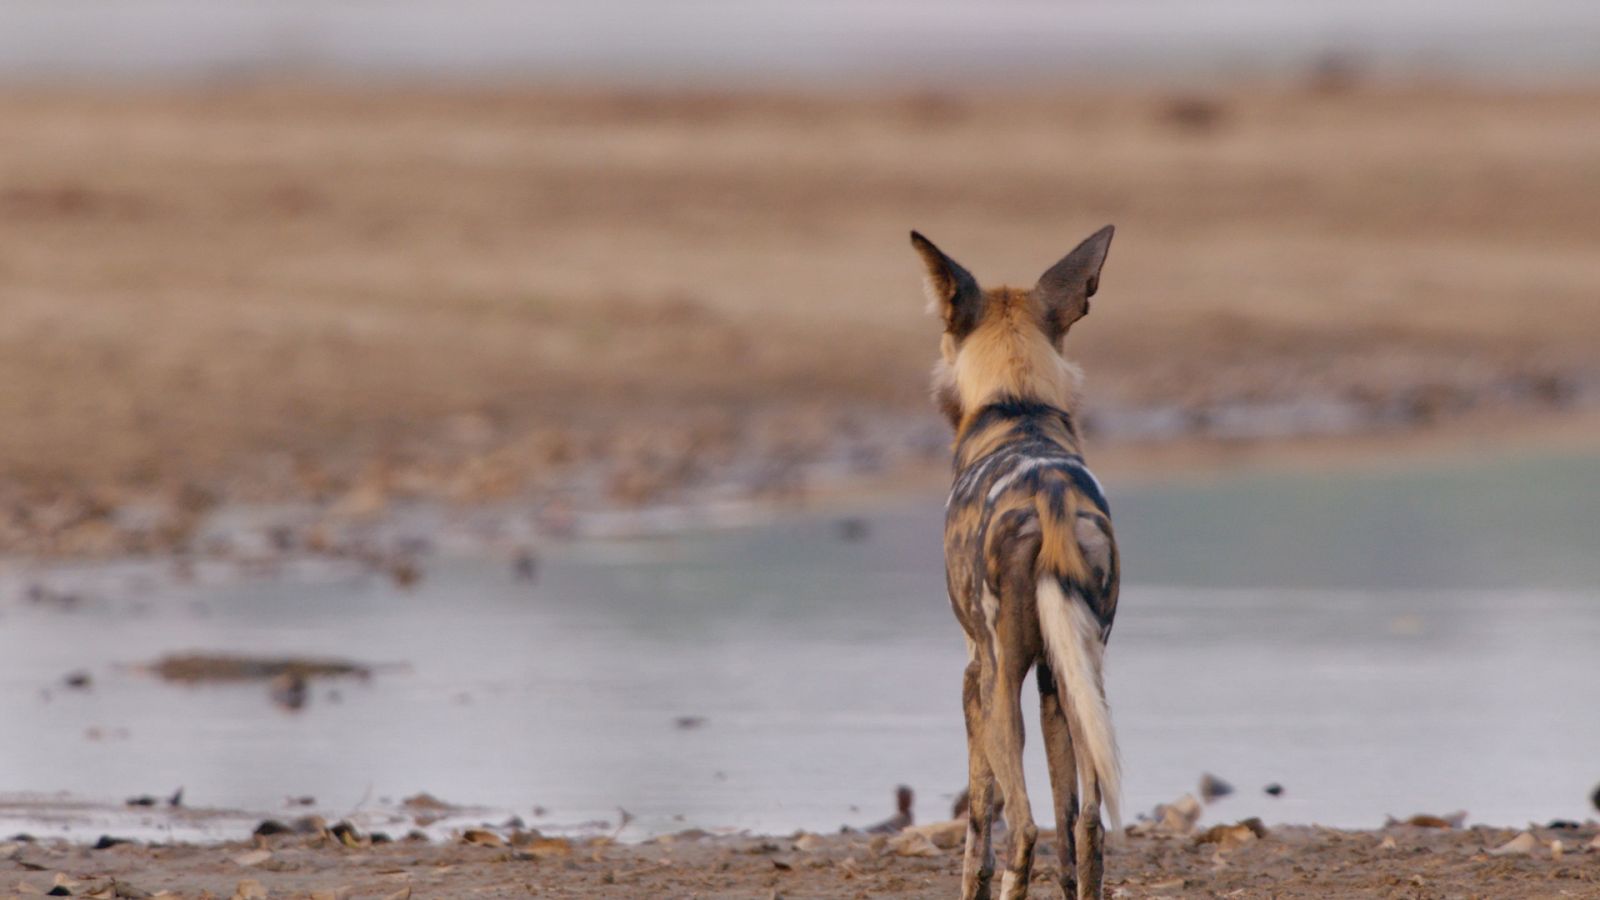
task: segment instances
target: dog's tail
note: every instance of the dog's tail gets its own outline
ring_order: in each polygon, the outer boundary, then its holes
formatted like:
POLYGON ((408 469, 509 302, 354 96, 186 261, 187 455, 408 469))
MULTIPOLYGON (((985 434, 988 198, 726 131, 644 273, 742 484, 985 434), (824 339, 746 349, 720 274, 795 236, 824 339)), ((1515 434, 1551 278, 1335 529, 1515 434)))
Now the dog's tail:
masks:
MULTIPOLYGON (((1103 687, 1103 643, 1101 627, 1087 601, 1070 583, 1064 588, 1061 579, 1047 570, 1040 572, 1037 590, 1038 615, 1045 648, 1067 714, 1071 719, 1073 737, 1082 743, 1074 747, 1081 772, 1092 773, 1110 820, 1112 834, 1120 834, 1120 765, 1116 741, 1103 687)), ((1081 803, 1085 792, 1080 792, 1081 803)))

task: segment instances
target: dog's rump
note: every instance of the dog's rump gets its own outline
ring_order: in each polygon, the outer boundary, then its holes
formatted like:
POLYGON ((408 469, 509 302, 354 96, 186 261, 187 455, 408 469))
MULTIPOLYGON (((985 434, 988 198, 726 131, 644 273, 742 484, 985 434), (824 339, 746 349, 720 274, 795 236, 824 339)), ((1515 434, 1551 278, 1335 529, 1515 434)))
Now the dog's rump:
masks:
POLYGON ((1016 563, 1024 561, 1031 577, 1057 579, 1086 603, 1100 625, 1100 640, 1108 638, 1116 608, 1119 562, 1104 491, 1077 454, 1056 444, 1004 445, 968 467, 952 491, 947 516, 947 564, 970 575, 970 579, 952 578, 953 584, 965 580, 975 592, 1016 563))

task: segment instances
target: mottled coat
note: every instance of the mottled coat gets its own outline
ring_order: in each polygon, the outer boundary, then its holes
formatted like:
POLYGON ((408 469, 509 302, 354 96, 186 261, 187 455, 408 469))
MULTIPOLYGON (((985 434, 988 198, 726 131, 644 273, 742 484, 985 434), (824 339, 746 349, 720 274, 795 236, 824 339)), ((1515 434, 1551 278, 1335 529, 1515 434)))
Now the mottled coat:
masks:
POLYGON ((927 266, 927 290, 946 327, 934 380, 935 399, 955 429, 954 482, 947 502, 945 543, 947 585, 954 612, 966 633, 969 655, 962 694, 968 729, 970 812, 962 896, 988 897, 992 872, 991 826, 998 788, 1011 834, 1000 893, 1007 898, 1026 897, 1036 831, 1022 775, 1020 685, 1029 670, 1037 665, 1043 736, 1050 768, 1060 847, 1062 885, 1068 896, 1101 896, 1103 841, 1099 811, 1103 800, 1116 827, 1120 768, 1102 683, 1102 654, 1116 610, 1120 571, 1106 494, 1084 463, 1073 418, 1079 373, 1060 355, 1061 342, 1070 326, 1087 313, 1112 234, 1107 226, 1046 272, 1033 289, 981 289, 969 273, 915 232, 912 241, 927 266))

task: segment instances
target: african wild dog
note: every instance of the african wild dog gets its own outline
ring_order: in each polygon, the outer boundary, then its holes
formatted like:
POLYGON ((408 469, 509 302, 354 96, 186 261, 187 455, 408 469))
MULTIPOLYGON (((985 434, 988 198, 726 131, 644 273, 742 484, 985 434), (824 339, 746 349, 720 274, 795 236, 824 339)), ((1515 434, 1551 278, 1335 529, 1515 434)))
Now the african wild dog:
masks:
POLYGON ((1037 665, 1043 735, 1054 796, 1062 886, 1068 897, 1100 897, 1103 866, 1102 800, 1117 831, 1120 770, 1102 679, 1102 655, 1118 600, 1119 563, 1105 494, 1082 460, 1073 415, 1079 373, 1059 353, 1064 335, 1088 310, 1114 230, 1107 225, 1050 268, 1030 291, 1003 287, 981 290, 972 275, 915 231, 911 241, 927 265, 927 290, 943 320, 942 357, 935 369, 934 396, 955 429, 954 484, 947 503, 945 545, 948 592, 969 645, 963 692, 969 748, 970 813, 962 882, 963 898, 988 897, 994 862, 990 836, 997 784, 1010 834, 1000 892, 1003 899, 1026 897, 1037 831, 1023 781, 1020 686, 1029 668, 1037 665))

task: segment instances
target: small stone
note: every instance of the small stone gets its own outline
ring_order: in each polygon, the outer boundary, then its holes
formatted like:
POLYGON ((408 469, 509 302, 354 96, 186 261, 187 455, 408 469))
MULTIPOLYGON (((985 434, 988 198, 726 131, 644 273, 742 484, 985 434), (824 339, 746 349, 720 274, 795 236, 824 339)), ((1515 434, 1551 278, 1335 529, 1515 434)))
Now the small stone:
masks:
POLYGON ((869 534, 870 529, 868 523, 863 519, 856 517, 848 517, 839 520, 835 526, 840 539, 846 542, 858 542, 864 540, 869 534))
POLYGON ((1563 842, 1558 839, 1551 841, 1550 851, 1551 849, 1551 856, 1553 860, 1559 860, 1563 857, 1565 849, 1563 842))
POLYGON ((513 563, 513 572, 517 581, 531 583, 537 580, 538 570, 538 557, 530 550, 524 550, 517 555, 513 563))
POLYGON ((462 835, 462 841, 468 844, 493 847, 500 847, 505 846, 505 840, 499 835, 489 830, 475 828, 464 831, 462 835))
POLYGON ((1429 814, 1417 814, 1403 821, 1399 821, 1389 818, 1386 822, 1385 827, 1390 827, 1396 825, 1406 825, 1414 827, 1448 829, 1461 828, 1465 823, 1467 813, 1463 811, 1458 811, 1447 816, 1440 816, 1429 814))
POLYGON ((1155 814, 1155 827, 1160 830, 1172 833, 1185 834, 1193 829, 1201 814, 1201 803, 1191 794, 1185 794, 1177 800, 1157 807, 1155 814))
POLYGON ((941 855, 942 851, 927 835, 914 831, 906 831, 889 839, 886 846, 897 855, 908 857, 935 857, 941 855))
POLYGON ((1230 783, 1210 773, 1203 773, 1199 785, 1199 791, 1203 800, 1208 803, 1233 793, 1234 789, 1230 783))
POLYGON ((817 835, 809 833, 804 833, 795 839, 794 844, 795 849, 804 852, 812 852, 825 846, 825 842, 817 835))
POLYGON ((535 858, 567 857, 572 855, 573 849, 572 842, 564 838, 555 838, 537 837, 528 843, 525 849, 528 854, 535 858))
POLYGON ((259 881, 255 879, 246 879, 238 882, 233 900, 267 900, 269 895, 266 887, 259 881))
POLYGON ((118 845, 132 843, 127 839, 119 838, 108 835, 102 835, 91 849, 100 850, 108 849, 118 845))
POLYGON ((1391 851, 1397 849, 1397 844, 1393 837, 1394 836, 1385 836, 1383 840, 1380 843, 1378 849, 1382 851, 1391 851))
POLYGON ((1275 782, 1267 785, 1263 790, 1268 795, 1274 797, 1278 797, 1283 795, 1284 789, 1282 785, 1275 782))
POLYGON ((941 822, 927 823, 923 825, 909 827, 906 831, 924 835, 936 846, 942 849, 952 849, 964 844, 968 823, 965 819, 954 819, 941 822))
POLYGON ((247 867, 251 867, 259 865, 271 859, 272 855, 271 851, 262 849, 251 851, 232 857, 232 861, 239 866, 247 867))
POLYGON ((294 829, 287 824, 277 820, 268 819, 262 821, 253 832, 254 836, 268 836, 280 834, 293 833, 294 829))
POLYGON ((1214 843, 1222 850, 1227 850, 1259 839, 1265 836, 1267 831, 1259 819, 1253 817, 1232 825, 1215 825, 1195 838, 1196 844, 1214 843))
POLYGON ((1524 831, 1509 841, 1496 848, 1489 851, 1491 856, 1527 855, 1531 854, 1537 845, 1537 841, 1531 833, 1524 831))
POLYGON ((361 845, 362 837, 355 827, 347 821, 340 820, 328 829, 330 834, 343 845, 354 848, 361 845))

